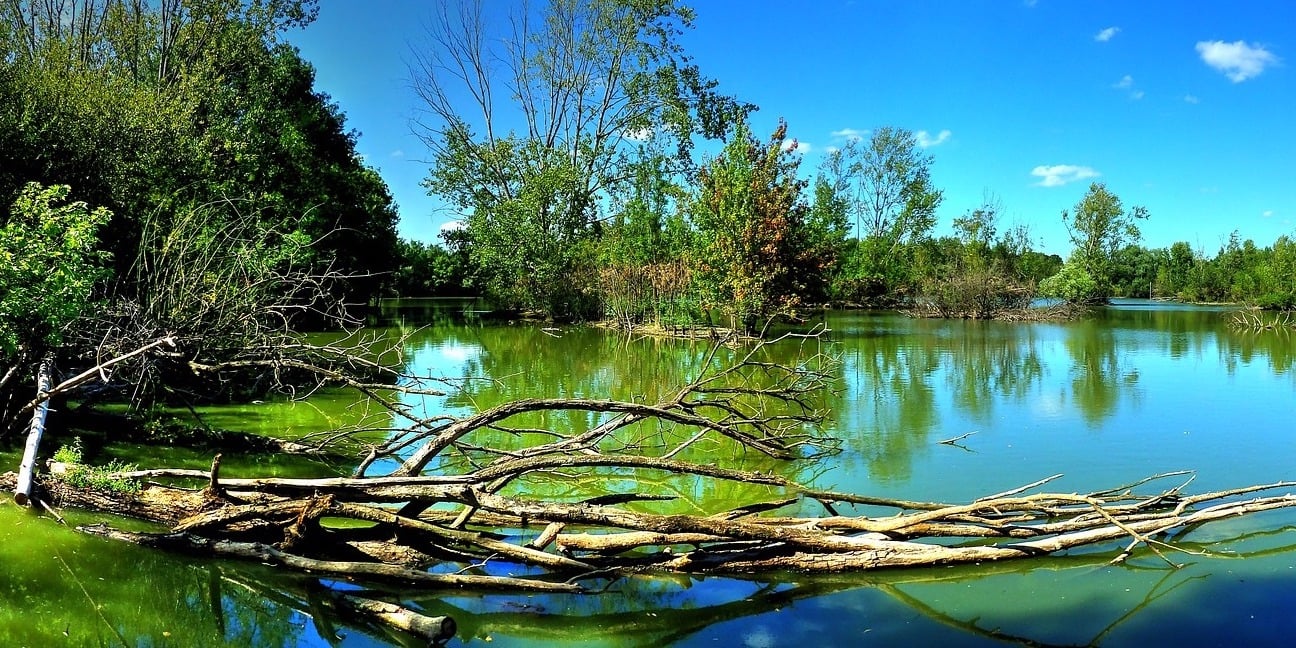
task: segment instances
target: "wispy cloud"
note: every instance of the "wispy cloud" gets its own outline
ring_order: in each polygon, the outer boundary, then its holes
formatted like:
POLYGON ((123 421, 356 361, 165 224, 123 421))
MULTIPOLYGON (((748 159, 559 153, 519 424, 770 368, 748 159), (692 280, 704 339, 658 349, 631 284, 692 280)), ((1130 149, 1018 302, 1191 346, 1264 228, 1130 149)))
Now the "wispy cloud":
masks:
POLYGON ((1129 98, 1133 100, 1139 100, 1143 98, 1145 94, 1143 90, 1135 88, 1135 83, 1133 77, 1127 74, 1118 81, 1112 85, 1113 88, 1128 91, 1129 98))
POLYGON ((810 152, 813 148, 811 144, 792 138, 783 140, 780 146, 783 151, 794 151, 799 154, 805 154, 810 152))
POLYGON ((1039 182, 1035 183, 1036 186, 1047 187, 1056 187, 1077 181, 1097 177, 1101 174, 1089 166, 1067 165, 1036 166, 1031 172, 1031 175, 1041 178, 1039 182))
POLYGON ((443 233, 456 231, 464 229, 466 227, 466 223, 461 220, 453 220, 442 224, 439 228, 439 232, 443 233))
POLYGON ((1112 26, 1101 30, 1094 36, 1094 40, 1100 42, 1106 42, 1111 40, 1120 30, 1120 27, 1112 26))
POLYGON ((851 141, 855 141, 863 139, 863 137, 867 135, 869 131, 850 128, 844 128, 830 133, 834 137, 844 138, 851 141))
POLYGON ((1279 58, 1259 44, 1248 44, 1241 40, 1230 43, 1219 41, 1204 41, 1196 43, 1196 49, 1203 61, 1209 66, 1224 74, 1236 84, 1263 73, 1264 68, 1279 63, 1279 58))
POLYGON ((1194 95, 1190 94, 1186 94, 1183 99, 1186 103, 1193 104, 1198 104, 1200 101, 1200 99, 1194 95))
POLYGON ((1274 215, 1274 211, 1272 210, 1264 210, 1262 213, 1262 217, 1266 218, 1270 218, 1274 215))
POLYGON ((398 149, 393 151, 388 155, 393 158, 401 158, 405 157, 405 151, 398 149))
POLYGON ((917 145, 922 148, 927 148, 941 145, 947 141, 953 135, 948 129, 940 131, 937 135, 933 136, 925 130, 918 130, 915 135, 917 145))

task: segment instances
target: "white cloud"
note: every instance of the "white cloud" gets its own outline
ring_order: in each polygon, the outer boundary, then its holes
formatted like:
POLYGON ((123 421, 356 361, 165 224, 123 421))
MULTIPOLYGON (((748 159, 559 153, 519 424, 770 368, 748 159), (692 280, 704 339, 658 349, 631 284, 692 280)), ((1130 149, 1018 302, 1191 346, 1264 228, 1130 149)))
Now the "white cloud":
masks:
POLYGON ((1196 43, 1196 50, 1207 65, 1223 73, 1234 83, 1239 83, 1260 74, 1265 68, 1279 62, 1278 57, 1261 46, 1256 44, 1250 45, 1241 40, 1230 43, 1219 41, 1204 41, 1196 43))
POLYGON ((825 152, 829 154, 837 153, 841 148, 834 146, 825 146, 825 152))
POLYGON ((830 133, 834 137, 844 138, 851 141, 857 141, 863 139, 864 136, 868 134, 868 130, 859 130, 851 128, 844 128, 830 133))
POLYGON ((1087 166, 1067 165, 1057 165, 1045 166, 1041 165, 1036 167, 1031 171, 1031 175, 1042 179, 1034 185, 1044 187, 1053 187, 1062 186, 1069 183, 1090 178, 1098 177, 1100 174, 1092 168, 1087 166))
POLYGON ((394 158, 402 158, 406 155, 403 150, 398 149, 393 151, 388 155, 394 158))
POLYGON ((443 233, 461 230, 466 227, 466 223, 461 220, 453 220, 442 224, 439 228, 439 232, 443 233))
POLYGON ((1200 99, 1194 95, 1190 94, 1186 94, 1183 99, 1186 103, 1193 104, 1198 104, 1200 101, 1200 99))
POLYGON ((1262 212, 1262 217, 1266 218, 1270 218, 1274 215, 1274 211, 1272 210, 1266 210, 1262 212))
POLYGON ((947 130, 942 130, 934 137, 925 130, 919 130, 915 135, 916 141, 919 147, 926 148, 937 146, 946 142, 952 135, 951 131, 947 130))
POLYGON ((803 155, 810 152, 813 146, 808 143, 802 142, 794 138, 783 140, 780 147, 783 151, 787 151, 791 150, 803 155))
POLYGON ((1129 90, 1128 95, 1131 100, 1139 100, 1143 98, 1145 94, 1143 90, 1134 89, 1134 80, 1132 76, 1127 74, 1111 86, 1116 89, 1129 90))
POLYGON ((1094 40, 1100 42, 1105 42, 1109 41, 1120 31, 1119 27, 1114 26, 1103 29, 1094 36, 1094 40))

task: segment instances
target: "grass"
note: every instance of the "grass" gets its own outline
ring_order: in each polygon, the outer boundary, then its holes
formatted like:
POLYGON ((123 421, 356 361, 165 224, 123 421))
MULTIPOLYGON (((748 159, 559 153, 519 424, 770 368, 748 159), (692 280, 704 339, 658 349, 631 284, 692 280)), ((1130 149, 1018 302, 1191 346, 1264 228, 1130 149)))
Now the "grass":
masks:
POLYGON ((90 466, 83 463, 83 454, 79 438, 71 444, 60 447, 53 455, 54 461, 66 464, 68 469, 61 479, 72 487, 93 489, 123 495, 137 493, 141 488, 138 481, 119 477, 118 473, 134 471, 138 466, 115 459, 103 466, 90 466))

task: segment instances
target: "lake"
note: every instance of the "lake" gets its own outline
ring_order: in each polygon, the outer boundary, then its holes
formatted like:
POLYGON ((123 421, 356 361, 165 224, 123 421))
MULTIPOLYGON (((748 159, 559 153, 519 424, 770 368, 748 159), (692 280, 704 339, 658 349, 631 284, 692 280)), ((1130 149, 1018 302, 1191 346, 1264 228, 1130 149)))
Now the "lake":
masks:
MULTIPOLYGON (((820 316, 830 330, 821 348, 839 358, 840 393, 829 398, 828 432, 841 440, 840 455, 785 465, 746 456, 746 468, 772 469, 815 486, 895 498, 963 502, 1061 473, 1047 491, 1093 492, 1169 471, 1196 470, 1190 493, 1295 478, 1296 346, 1289 332, 1233 332, 1227 309, 1124 300, 1081 321, 1033 323, 917 320, 885 312, 833 312, 820 316), (956 446, 939 443, 965 434, 956 446)), ((1144 550, 1122 566, 1108 565, 1124 542, 1031 561, 824 577, 767 576, 756 579, 665 577, 624 579, 603 593, 568 596, 459 595, 434 592, 394 593, 430 614, 451 614, 460 630, 450 646, 573 646, 1032 645, 1287 645, 1296 628, 1296 511, 1280 511, 1215 523, 1170 538, 1191 553, 1170 553, 1179 570, 1144 550)), ((312 579, 251 565, 181 559, 86 537, 10 505, 0 506, 0 640, 4 645, 255 646, 396 645, 401 638, 311 615, 317 609, 312 579)), ((571 396, 649 398, 687 382, 706 349, 704 343, 636 338, 593 328, 494 323, 463 316, 463 302, 409 301, 387 306, 385 336, 400 342, 411 373, 460 379, 461 391, 417 403, 427 411, 461 413, 513 398, 571 396)), ((382 424, 382 416, 347 394, 325 392, 303 401, 201 409, 209 425, 296 438, 336 425, 382 424)), ((684 509, 710 513, 761 498, 756 487, 703 488, 678 480, 653 486, 690 498, 684 509)), ((223 471, 232 474, 329 475, 349 468, 282 457, 227 457, 223 471)), ((121 458, 142 464, 204 467, 211 457, 201 451, 107 444, 93 461, 121 458)), ((587 494, 625 486, 602 478, 563 486, 587 494)), ((556 414, 530 422, 550 426, 587 425, 591 419, 556 414)), ((1168 489, 1183 482, 1180 476, 1139 490, 1168 489)), ((101 517, 69 512, 69 523, 92 521, 101 517)))

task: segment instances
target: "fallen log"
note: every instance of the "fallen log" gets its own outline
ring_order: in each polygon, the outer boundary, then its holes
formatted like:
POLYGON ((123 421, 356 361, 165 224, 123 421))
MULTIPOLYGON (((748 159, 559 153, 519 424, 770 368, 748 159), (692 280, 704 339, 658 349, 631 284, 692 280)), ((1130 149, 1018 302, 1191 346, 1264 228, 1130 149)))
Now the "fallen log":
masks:
POLYGON ((101 524, 77 527, 79 531, 88 534, 174 552, 213 557, 248 559, 301 571, 347 579, 365 579, 409 585, 461 589, 547 593, 579 593, 584 589, 572 583, 548 582, 536 579, 458 574, 434 573, 381 564, 319 560, 286 553, 266 544, 215 540, 182 532, 160 534, 138 533, 119 530, 101 524))
POLYGON ((25 506, 31 497, 32 486, 40 443, 45 429, 53 371, 53 356, 47 356, 42 360, 37 373, 37 384, 36 395, 32 407, 32 417, 14 492, 15 503, 25 506))
MULTIPOLYGON (((1296 496, 1265 493, 1296 487, 1296 482, 1280 482, 1191 495, 1183 491, 1192 480, 1190 473, 1164 473, 1123 486, 1085 493, 1038 492, 1060 474, 960 503, 899 500, 816 488, 770 472, 769 462, 817 456, 833 451, 835 444, 812 429, 824 414, 816 394, 828 388, 828 375, 813 358, 789 367, 762 362, 759 343, 727 368, 713 367, 715 347, 695 381, 651 404, 591 399, 529 399, 458 417, 443 414, 411 421, 409 428, 367 451, 362 469, 382 457, 398 467, 392 475, 290 479, 232 478, 219 474, 219 461, 208 471, 156 469, 111 474, 115 480, 135 480, 140 488, 114 492, 75 487, 60 481, 56 470, 40 482, 54 502, 135 516, 167 527, 160 533, 123 532, 104 526, 79 527, 85 533, 169 551, 262 562, 335 580, 402 584, 434 589, 580 594, 600 589, 631 574, 738 574, 777 571, 827 573, 1020 560, 1087 547, 1108 547, 1117 563, 1143 547, 1174 565, 1164 552, 1176 549, 1159 537, 1170 531, 1264 511, 1296 507, 1296 496), (748 484, 751 501, 685 502, 686 491, 662 492, 670 478, 685 481, 702 493, 721 483, 748 484), (569 430, 539 430, 509 423, 517 416, 574 409, 586 423, 569 430), (766 471, 721 464, 720 457, 756 456, 766 471), (1139 494, 1171 477, 1186 477, 1180 484, 1139 494), (505 448, 490 445, 501 431, 517 443, 505 448), (572 484, 560 496, 535 484, 572 484)), ((374 607, 374 613, 401 616, 401 611, 374 607)))

